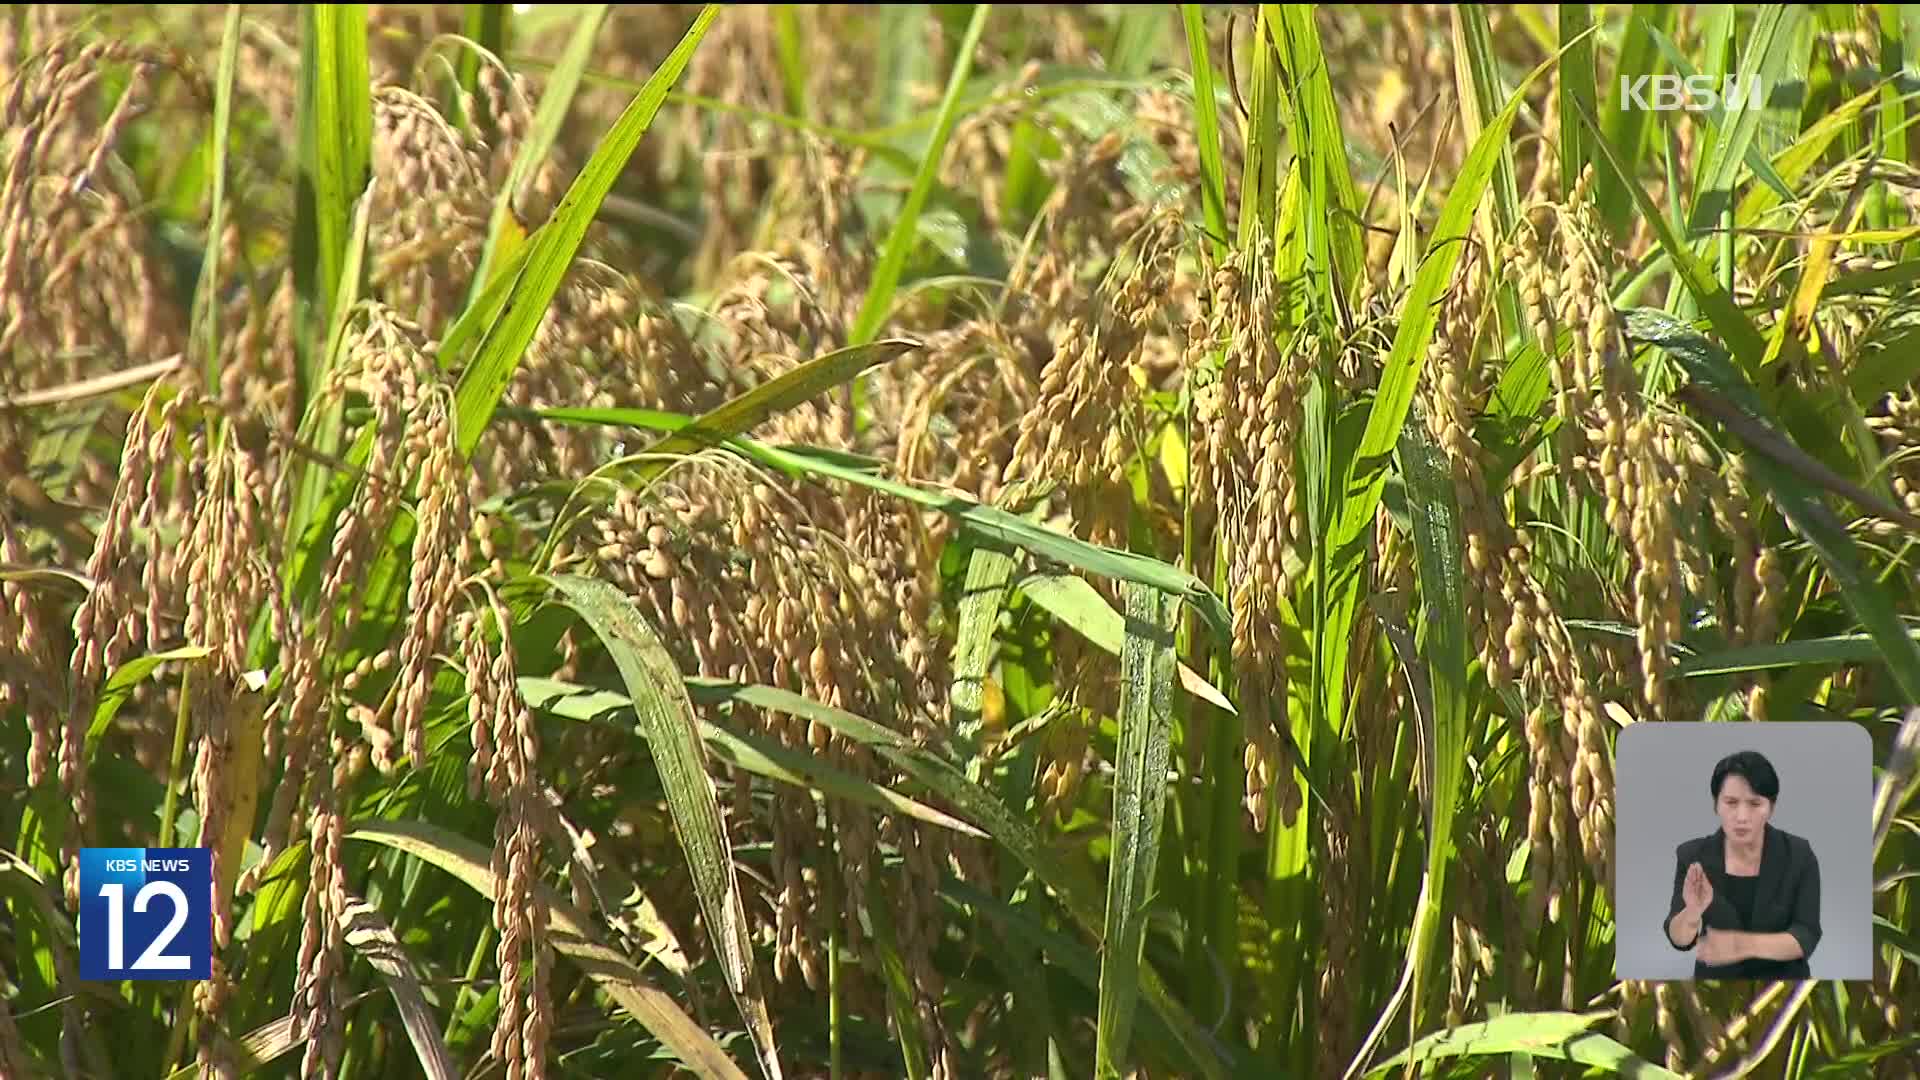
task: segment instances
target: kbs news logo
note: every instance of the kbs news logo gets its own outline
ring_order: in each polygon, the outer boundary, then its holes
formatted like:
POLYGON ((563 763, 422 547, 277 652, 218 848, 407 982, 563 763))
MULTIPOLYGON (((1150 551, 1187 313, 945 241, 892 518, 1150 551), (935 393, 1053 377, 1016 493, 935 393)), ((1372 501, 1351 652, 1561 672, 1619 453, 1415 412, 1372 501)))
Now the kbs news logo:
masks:
POLYGON ((1717 88, 1710 76, 1661 74, 1630 79, 1620 76, 1620 100, 1622 109, 1645 111, 1677 111, 1706 112, 1721 104, 1730 110, 1752 110, 1760 108, 1766 99, 1763 80, 1756 76, 1725 76, 1717 88))

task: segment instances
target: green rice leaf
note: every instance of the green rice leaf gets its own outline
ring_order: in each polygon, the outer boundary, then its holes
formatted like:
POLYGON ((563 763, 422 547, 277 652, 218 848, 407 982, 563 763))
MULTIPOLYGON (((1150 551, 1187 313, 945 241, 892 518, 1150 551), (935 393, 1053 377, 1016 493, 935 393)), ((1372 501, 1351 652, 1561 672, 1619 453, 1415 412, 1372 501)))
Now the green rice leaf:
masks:
MULTIPOLYGON (((1026 576, 1017 584, 1018 591, 1090 642, 1111 655, 1121 656, 1126 632, 1125 619, 1089 582, 1073 574, 1042 572, 1026 576)), ((1177 666, 1180 685, 1194 696, 1230 714, 1238 714, 1231 701, 1201 675, 1182 663, 1177 666)))
MULTIPOLYGON (((1098 941, 1103 933, 1104 916, 1099 885, 1083 851, 1047 837, 1025 813, 1017 812, 983 786, 969 780, 958 765, 873 722, 772 688, 690 678, 687 683, 691 697, 704 703, 735 699, 769 710, 818 719, 866 745, 954 809, 962 817, 983 829, 1058 896, 1075 923, 1098 941)), ((1149 963, 1141 962, 1137 973, 1140 993, 1173 1033, 1187 1070, 1217 1080, 1226 1076, 1230 1056, 1193 1018, 1149 963)))
MULTIPOLYGON (((735 436, 724 443, 760 463, 794 474, 835 479, 888 494, 923 508, 954 517, 971 540, 1003 551, 1015 549, 1114 579, 1140 581, 1178 596, 1194 607, 1221 643, 1231 642, 1231 617, 1220 598, 1196 577, 1150 556, 1094 545, 1040 525, 956 491, 940 491, 896 481, 801 447, 776 447, 735 436)), ((662 425, 679 423, 660 414, 638 410, 539 410, 539 415, 548 418, 657 430, 662 425)), ((710 419, 706 423, 710 442, 724 428, 710 419)))
POLYGON ((670 87, 679 77, 720 9, 707 4, 673 51, 662 62, 600 142, 551 217, 527 242, 528 256, 512 277, 499 314, 491 321, 456 389, 457 445, 462 455, 469 458, 479 443, 497 406, 609 191, 653 121, 670 87))
POLYGON ((1204 220, 1210 236, 1211 249, 1216 262, 1226 259, 1228 230, 1225 201, 1226 173, 1222 150, 1215 77, 1209 53, 1203 6, 1195 4, 1180 4, 1180 11, 1188 45, 1193 87, 1195 130, 1202 180, 1201 195, 1204 220))
POLYGON ((1920 645, 1900 618, 1884 586, 1871 575, 1847 529, 1821 500, 1815 471, 1793 462, 1811 457, 1784 455, 1779 447, 1795 449, 1763 407, 1758 394, 1731 361, 1726 351, 1663 312, 1636 308, 1626 313, 1629 337, 1657 345, 1676 359, 1692 378, 1737 412, 1724 418, 1716 416, 1747 449, 1744 458, 1750 470, 1772 496, 1779 509, 1819 555, 1839 589, 1844 602, 1879 645, 1893 677, 1908 705, 1920 704, 1920 645))
MULTIPOLYGON (((1328 699, 1337 699, 1345 683, 1346 655, 1361 582, 1362 542, 1385 490, 1390 454, 1398 442, 1438 318, 1441 297, 1471 236, 1473 220, 1513 121, 1529 87, 1553 62, 1537 66, 1516 88, 1505 107, 1491 119, 1474 144, 1450 190, 1409 291, 1376 394, 1369 407, 1358 447, 1343 465, 1344 476, 1329 533, 1326 585, 1331 597, 1321 629, 1324 648, 1321 677, 1328 699)), ((1340 711, 1329 707, 1328 722, 1339 724, 1340 711)))
MULTIPOLYGON (((1674 665, 1675 676, 1685 678, 1700 678, 1757 671, 1808 666, 1872 663, 1884 663, 1886 656, 1873 635, 1862 633, 1810 638, 1729 649, 1713 653, 1682 658, 1674 665)), ((1920 630, 1909 628, 1909 636, 1920 636, 1920 630)))
MULTIPOLYGON (((1766 343, 1753 323, 1678 234, 1671 223, 1628 171, 1625 165, 1602 138, 1594 143, 1609 171, 1616 176, 1648 222, 1679 276, 1720 335, 1725 339, 1743 371, 1757 373, 1766 343)), ((1592 128, 1592 118, 1583 115, 1582 119, 1592 128)))
POLYGON ((914 745, 907 737, 863 717, 812 700, 790 691, 761 685, 743 684, 707 677, 689 676, 684 679, 691 700, 698 704, 719 704, 736 701, 759 708, 821 722, 848 739, 876 749, 906 749, 914 745))
POLYGON ((1438 317, 1438 302, 1469 239, 1472 220, 1527 89, 1549 68, 1551 61, 1535 68, 1517 88, 1502 111, 1490 120, 1455 178, 1403 309, 1408 315, 1400 319, 1377 394, 1367 414, 1367 423, 1344 485, 1345 495, 1333 540, 1338 551, 1370 525, 1386 481, 1386 458, 1398 441, 1438 317))
POLYGON ((378 973, 386 984, 424 1077, 434 1080, 455 1080, 462 1075, 444 1041, 427 1000, 415 964, 380 911, 362 899, 350 895, 340 920, 346 943, 378 973))
POLYGON ((1170 749, 1174 671, 1173 624, 1177 609, 1163 592, 1135 583, 1125 585, 1127 628, 1121 656, 1121 693, 1113 818, 1113 847, 1108 886, 1098 1009, 1095 1076, 1119 1078, 1132 1028, 1133 1014, 1139 992, 1139 967, 1159 848, 1170 749))
MULTIPOLYGON (((237 1040, 217 1032, 214 1042, 228 1055, 228 1059, 242 1071, 260 1069, 306 1044, 308 1038, 298 1034, 294 1016, 287 1015, 263 1024, 237 1040)), ((182 1066, 168 1075, 166 1080, 191 1080, 202 1073, 202 1067, 196 1062, 182 1066)))
POLYGON ((867 292, 847 339, 850 345, 864 345, 874 340, 883 325, 907 258, 919 238, 919 217, 938 176, 947 141, 959 117, 961 92, 973 63, 973 56, 993 5, 975 4, 971 20, 957 51, 956 60, 938 111, 934 133, 923 153, 911 187, 868 284, 867 292))
MULTIPOLYGON (((1714 102, 1704 110, 1709 143, 1717 151, 1723 145, 1739 151, 1742 160, 1764 184, 1781 199, 1791 201, 1795 196, 1761 148, 1753 140, 1762 111, 1742 109, 1731 117, 1717 93, 1714 102)), ((1658 49, 1680 78, 1689 78, 1698 74, 1692 64, 1667 35, 1656 28, 1650 28, 1649 33, 1658 49)), ((1578 125, 1578 113, 1568 113, 1565 118, 1569 124, 1578 125)), ((1775 85, 1774 81, 1761 76, 1763 87, 1775 85)), ((1698 195, 1709 198, 1714 194, 1703 189, 1698 195)), ((1720 192, 1717 199, 1724 204, 1726 193, 1720 192)), ((1742 68, 1743 77, 1748 73, 1742 68)))
MULTIPOLYGON (((542 881, 533 887, 550 915, 550 943, 604 989, 631 1017, 677 1055, 679 1060, 700 1075, 746 1080, 745 1075, 712 1038, 668 995, 651 984, 622 954, 602 943, 587 916, 542 881)), ((406 820, 354 821, 345 832, 345 839, 382 845, 405 853, 452 875, 492 903, 495 898, 490 853, 477 843, 430 822, 406 820)))
POLYGON ((781 1073, 765 999, 760 989, 741 893, 696 717, 674 660, 627 596, 605 582, 573 575, 550 575, 545 578, 597 634, 620 670, 666 791, 666 797, 723 974, 752 1036, 769 1080, 777 1080, 781 1073))
POLYGON ((1414 975, 1411 1000, 1416 1003, 1415 1025, 1420 1022, 1416 1004, 1425 1001, 1424 980, 1433 960, 1431 952, 1443 912, 1447 871, 1453 855, 1453 829, 1469 751, 1470 689, 1465 587, 1461 559, 1465 545, 1450 464, 1429 436, 1423 418, 1409 422, 1400 443, 1426 632, 1424 645, 1425 677, 1430 686, 1429 716, 1416 718, 1416 722, 1431 725, 1423 734, 1428 812, 1427 860, 1431 885, 1416 916, 1411 958, 1414 975))
POLYGON ((1366 1073, 1369 1077, 1383 1076, 1398 1068, 1456 1058, 1507 1055, 1519 1053, 1595 1067, 1636 1080, 1681 1080, 1680 1075, 1642 1059, 1610 1037, 1588 1030, 1610 1013, 1539 1012, 1509 1014, 1429 1035, 1366 1073))
POLYGON ((1292 105, 1293 140, 1307 161, 1302 191, 1307 201, 1303 223, 1312 234, 1308 246, 1315 268, 1332 268, 1313 277, 1334 291, 1322 299, 1344 308, 1364 269, 1359 213, 1360 205, 1349 166, 1349 151, 1332 86, 1330 68, 1321 43, 1312 5, 1263 5, 1262 22, 1273 37, 1289 86, 1285 93, 1292 105))
POLYGON ((189 645, 145 655, 126 661, 110 675, 100 693, 86 737, 86 755, 92 759, 102 738, 121 708, 142 682, 169 662, 201 660, 213 653, 209 647, 189 645))
POLYGON ((959 601, 958 625, 952 659, 953 681, 949 701, 949 725, 967 762, 969 780, 980 781, 983 762, 979 749, 985 688, 991 670, 995 632, 1016 561, 1004 552, 978 548, 970 555, 963 593, 959 601))
MULTIPOLYGON (((213 124, 210 137, 213 159, 210 175, 208 238, 225 236, 227 158, 231 140, 231 120, 239 41, 241 4, 229 4, 224 21, 216 80, 213 124)), ((214 388, 220 386, 219 321, 217 317, 222 243, 213 242, 206 245, 198 288, 195 297, 199 318, 195 329, 203 352, 205 387, 214 388)))
MULTIPOLYGON (((913 818, 960 833, 985 838, 985 834, 961 820, 831 764, 816 755, 796 750, 749 732, 733 732, 701 720, 699 730, 707 749, 726 763, 764 777, 913 818)), ((634 709, 631 697, 548 678, 522 676, 517 681, 528 706, 577 720, 592 722, 611 713, 634 709)))
MULTIPOLYGON (((1626 236, 1635 204, 1626 187, 1646 159, 1652 140, 1647 138, 1647 128, 1654 118, 1653 112, 1635 107, 1618 89, 1620 80, 1633 82, 1662 72, 1663 58, 1655 43, 1654 32, 1669 30, 1674 24, 1680 6, 1671 4, 1634 4, 1625 20, 1614 76, 1602 98, 1605 105, 1599 115, 1604 121, 1600 134, 1588 129, 1595 136, 1588 147, 1590 159, 1598 161, 1597 144, 1604 143, 1613 149, 1613 156, 1622 164, 1622 170, 1599 169, 1595 178, 1595 197, 1604 219, 1616 236, 1626 236)), ((1578 123, 1576 117, 1596 114, 1563 111, 1563 121, 1578 123)), ((1570 100, 1563 98, 1561 105, 1583 107, 1577 96, 1570 100)))
POLYGON ((1575 3, 1558 4, 1558 33, 1563 55, 1558 81, 1560 129, 1559 127, 1562 191, 1572 191, 1589 159, 1589 153, 1585 144, 1588 136, 1577 120, 1581 106, 1591 114, 1597 114, 1599 106, 1596 94, 1596 72, 1592 37, 1584 33, 1593 23, 1592 5, 1575 3))
POLYGON ((367 54, 367 9, 363 4, 308 5, 300 8, 301 38, 296 124, 300 182, 296 194, 293 264, 297 311, 295 413, 301 416, 325 374, 324 332, 334 315, 337 292, 345 268, 355 206, 369 180, 372 117, 371 88, 367 54))
POLYGON ((809 361, 725 403, 648 447, 643 453, 649 460, 640 465, 637 472, 645 480, 669 468, 666 456, 686 454, 723 442, 752 429, 771 417, 803 403, 877 365, 888 363, 909 351, 922 347, 919 342, 906 339, 891 339, 840 349, 809 361))
MULTIPOLYGON (((583 5, 571 37, 549 74, 530 127, 519 145, 507 178, 495 198, 489 229, 474 276, 472 286, 476 293, 492 280, 492 270, 505 245, 509 257, 526 236, 515 205, 557 141, 610 5, 605 4, 583 5)), ((462 65, 478 63, 470 51, 462 56, 462 65)), ((492 10, 506 5, 468 5, 492 10)))
MULTIPOLYGON (((1787 189, 1785 183, 1771 171, 1766 153, 1756 153, 1755 139, 1763 133, 1770 112, 1784 110, 1791 117, 1796 110, 1764 101, 1759 109, 1742 108, 1729 114, 1722 110, 1715 118, 1722 120, 1701 163, 1703 173, 1696 177, 1690 224, 1696 230, 1718 224, 1724 216, 1731 218, 1735 188, 1743 165, 1749 165, 1777 194, 1787 189)), ((1795 55, 1807 45, 1800 28, 1810 11, 1805 5, 1779 5, 1759 7, 1744 39, 1745 48, 1733 73, 1745 80, 1755 80, 1764 91, 1804 82, 1804 55, 1795 55)))

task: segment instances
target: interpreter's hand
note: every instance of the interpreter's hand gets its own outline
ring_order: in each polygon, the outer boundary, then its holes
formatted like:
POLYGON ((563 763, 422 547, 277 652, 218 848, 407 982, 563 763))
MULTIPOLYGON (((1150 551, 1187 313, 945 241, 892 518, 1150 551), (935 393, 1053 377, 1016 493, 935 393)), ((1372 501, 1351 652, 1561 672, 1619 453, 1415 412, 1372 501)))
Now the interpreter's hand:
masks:
POLYGON ((1704 912, 1711 903, 1713 896, 1713 888, 1700 863, 1695 862, 1688 869, 1683 886, 1683 900, 1687 911, 1696 916, 1704 912))
POLYGON ((1738 949, 1739 939, 1737 932, 1706 929, 1703 933, 1696 950, 1696 959, 1707 966, 1714 967, 1730 965, 1745 959, 1738 949))

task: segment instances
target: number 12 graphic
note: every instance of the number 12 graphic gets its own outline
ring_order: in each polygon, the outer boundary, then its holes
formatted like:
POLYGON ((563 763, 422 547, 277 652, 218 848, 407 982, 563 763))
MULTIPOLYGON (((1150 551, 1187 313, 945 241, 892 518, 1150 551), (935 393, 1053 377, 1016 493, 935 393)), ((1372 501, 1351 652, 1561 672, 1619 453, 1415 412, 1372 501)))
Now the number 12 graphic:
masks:
POLYGON ((112 981, 123 979, 202 980, 210 976, 211 919, 210 914, 211 884, 209 852, 203 848, 90 848, 82 850, 80 939, 82 979, 112 981), (135 955, 131 965, 126 962, 130 952, 135 955))

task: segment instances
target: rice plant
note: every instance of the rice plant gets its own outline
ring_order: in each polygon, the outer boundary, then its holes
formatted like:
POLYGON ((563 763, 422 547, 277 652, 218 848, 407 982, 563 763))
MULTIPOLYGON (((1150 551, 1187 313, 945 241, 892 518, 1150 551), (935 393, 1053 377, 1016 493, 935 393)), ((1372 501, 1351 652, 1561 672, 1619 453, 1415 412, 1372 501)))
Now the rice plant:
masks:
POLYGON ((1912 5, 930 5, 9 6, 0 31, 0 1077, 855 1077, 1916 1076, 1920 581, 1920 160, 1912 146, 1920 24, 1912 5), (1874 979, 1796 984, 1643 983, 1615 977, 1615 741, 1626 724, 1814 720, 1868 732, 1875 754, 1874 979), (95 847, 206 847, 213 869, 211 978, 88 982, 79 975, 79 851, 95 847), (1762 85, 1757 101, 1647 109, 1626 88, 1670 76, 1762 85))

